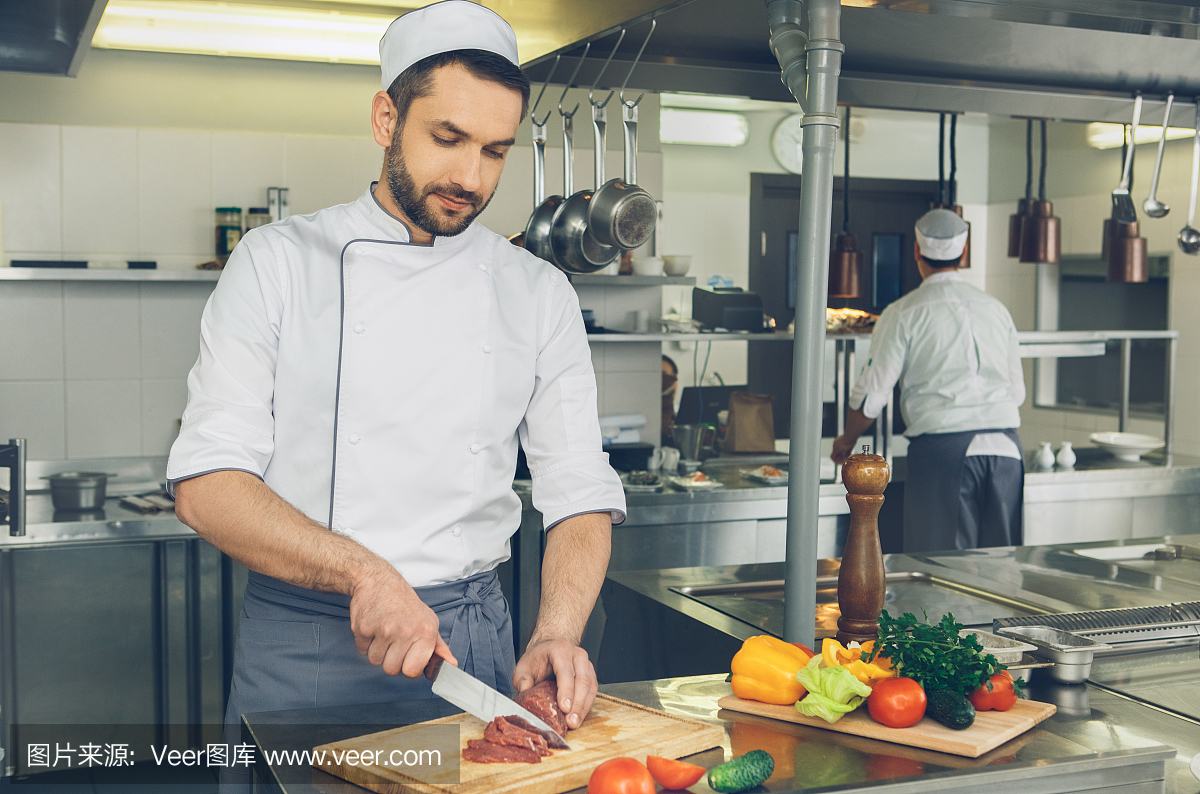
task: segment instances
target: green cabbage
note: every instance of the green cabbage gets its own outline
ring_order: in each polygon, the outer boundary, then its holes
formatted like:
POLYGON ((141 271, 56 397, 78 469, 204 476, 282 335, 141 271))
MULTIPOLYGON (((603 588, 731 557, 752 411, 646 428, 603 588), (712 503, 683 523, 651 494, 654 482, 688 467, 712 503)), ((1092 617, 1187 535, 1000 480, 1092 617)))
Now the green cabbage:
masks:
POLYGON ((871 693, 871 687, 860 681, 843 667, 821 667, 822 659, 818 654, 812 658, 807 665, 796 673, 796 679, 808 689, 808 694, 796 703, 796 709, 802 714, 821 718, 830 723, 836 723, 844 714, 855 710, 871 693))

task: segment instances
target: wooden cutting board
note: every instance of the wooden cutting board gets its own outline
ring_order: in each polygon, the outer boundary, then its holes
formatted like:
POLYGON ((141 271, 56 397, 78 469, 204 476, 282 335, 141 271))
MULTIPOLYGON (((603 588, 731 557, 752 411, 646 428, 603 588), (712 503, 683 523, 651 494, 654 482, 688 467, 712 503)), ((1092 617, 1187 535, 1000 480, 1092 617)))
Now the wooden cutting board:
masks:
POLYGON ((486 725, 477 718, 462 714, 315 747, 316 752, 324 750, 325 763, 314 764, 325 771, 381 794, 472 794, 488 792, 521 792, 525 794, 556 794, 585 786, 594 768, 607 759, 626 755, 644 762, 646 754, 675 759, 721 745, 725 735, 723 727, 670 714, 599 693, 585 724, 564 736, 572 750, 555 752, 537 764, 479 764, 461 760, 459 784, 441 785, 417 782, 393 768, 380 765, 363 766, 334 763, 332 752, 385 750, 406 745, 405 734, 429 725, 456 724, 460 726, 460 751, 470 739, 481 739, 486 725))
POLYGON ((792 706, 782 706, 741 699, 733 695, 719 698, 717 705, 721 708, 829 730, 957 755, 976 758, 1032 728, 1056 712, 1056 705, 1021 699, 1007 712, 992 711, 978 712, 972 726, 963 730, 952 730, 927 716, 915 725, 902 729, 890 728, 873 721, 863 706, 832 724, 821 718, 802 715, 792 706))

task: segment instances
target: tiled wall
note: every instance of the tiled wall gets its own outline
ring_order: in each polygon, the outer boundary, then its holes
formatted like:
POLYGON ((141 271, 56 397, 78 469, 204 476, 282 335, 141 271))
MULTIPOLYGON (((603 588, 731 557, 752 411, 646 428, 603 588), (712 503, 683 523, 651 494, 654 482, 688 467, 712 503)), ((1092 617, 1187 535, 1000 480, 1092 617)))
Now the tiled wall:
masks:
POLYGON ((43 460, 166 455, 177 432, 177 423, 186 402, 186 375, 199 353, 199 316, 214 285, 210 282, 105 283, 101 282, 0 281, 0 313, 5 331, 0 348, 0 438, 25 437, 29 442, 29 458, 43 460))

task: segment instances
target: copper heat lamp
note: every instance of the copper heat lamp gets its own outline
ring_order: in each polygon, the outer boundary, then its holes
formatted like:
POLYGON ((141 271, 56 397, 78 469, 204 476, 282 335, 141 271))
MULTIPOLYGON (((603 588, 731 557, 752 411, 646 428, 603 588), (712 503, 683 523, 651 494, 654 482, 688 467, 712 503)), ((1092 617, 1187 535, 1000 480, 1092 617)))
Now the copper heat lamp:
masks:
POLYGON ((1021 236, 1019 250, 1019 258, 1022 263, 1056 263, 1060 260, 1061 246, 1061 220, 1053 215, 1053 204, 1046 200, 1047 141, 1046 130, 1046 122, 1043 118, 1040 122, 1041 128, 1041 156, 1039 182, 1039 198, 1028 202, 1026 215, 1021 224, 1021 236))
POLYGON ((1025 221, 1029 214, 1029 207, 1033 200, 1032 195, 1032 119, 1026 119, 1026 171, 1025 194, 1024 198, 1019 199, 1016 213, 1010 216, 1009 224, 1007 257, 1018 258, 1020 254, 1025 221))
POLYGON ((857 250, 856 238, 849 230, 849 207, 850 185, 849 163, 850 141, 849 131, 850 121, 850 108, 847 106, 845 123, 843 197, 843 230, 837 235, 835 246, 830 255, 828 289, 828 298, 856 298, 860 296, 860 274, 862 259, 862 252, 857 250))
POLYGON ((1129 198, 1133 183, 1134 144, 1142 99, 1140 93, 1135 100, 1133 123, 1128 127, 1121 184, 1113 196, 1113 208, 1111 217, 1105 220, 1101 257, 1108 262, 1107 280, 1111 282, 1128 283, 1139 283, 1148 281, 1147 240, 1140 236, 1140 225, 1136 218, 1136 210, 1129 198), (1122 196, 1121 188, 1125 189, 1122 196))
MULTIPOLYGON (((956 150, 956 130, 957 114, 950 114, 950 139, 949 143, 950 163, 949 180, 944 176, 945 125, 946 113, 941 113, 940 117, 939 138, 939 163, 938 200, 931 204, 931 209, 944 208, 955 212, 959 217, 963 217, 963 207, 956 203, 957 182, 956 175, 957 165, 956 150)), ((971 223, 967 221, 968 235, 963 257, 958 269, 968 269, 971 265, 971 223)))

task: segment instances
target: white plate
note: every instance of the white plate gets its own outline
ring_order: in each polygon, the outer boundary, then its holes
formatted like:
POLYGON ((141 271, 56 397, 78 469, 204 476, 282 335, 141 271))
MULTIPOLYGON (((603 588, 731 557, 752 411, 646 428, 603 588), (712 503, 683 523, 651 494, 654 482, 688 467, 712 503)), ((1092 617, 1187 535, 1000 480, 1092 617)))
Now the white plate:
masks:
POLYGON ((1143 455, 1149 452, 1163 447, 1165 443, 1162 439, 1147 435, 1131 433, 1111 432, 1099 432, 1091 434, 1090 440, 1098 446, 1121 460, 1136 462, 1143 455))
POLYGON ((687 477, 678 476, 668 478, 669 482, 676 487, 687 490, 703 490, 723 487, 724 483, 711 479, 699 482, 695 482, 687 477))
POLYGON ((784 472, 779 476, 774 477, 766 476, 759 474, 757 469, 744 469, 739 471, 745 478, 752 481, 770 485, 776 485, 787 484, 788 480, 788 473, 784 472))

